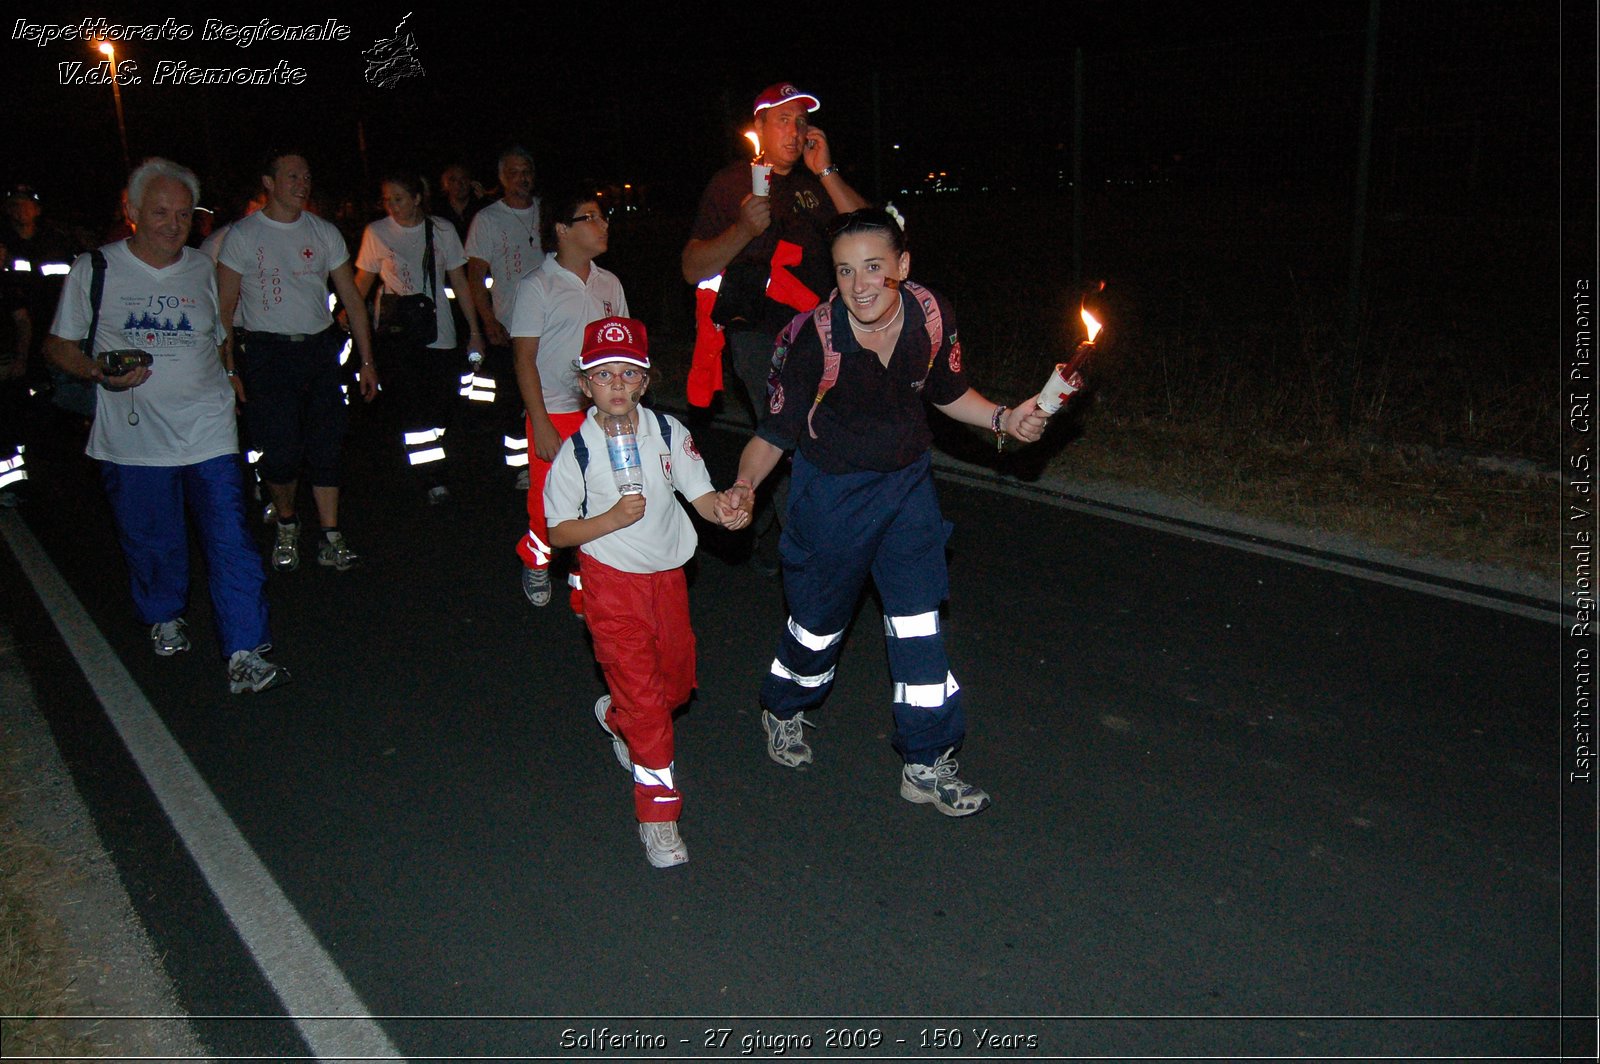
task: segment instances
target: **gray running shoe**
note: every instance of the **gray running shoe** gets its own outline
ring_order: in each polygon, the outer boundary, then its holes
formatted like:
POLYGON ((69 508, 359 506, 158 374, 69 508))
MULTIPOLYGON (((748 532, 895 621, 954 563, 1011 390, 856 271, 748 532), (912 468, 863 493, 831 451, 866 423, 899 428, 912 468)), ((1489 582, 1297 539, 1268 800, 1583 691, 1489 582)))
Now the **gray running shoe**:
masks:
POLYGON ((549 569, 535 569, 524 567, 521 579, 523 592, 529 603, 536 607, 543 607, 551 601, 552 593, 549 569))
POLYGON ((300 527, 297 521, 277 523, 276 542, 271 555, 271 562, 274 569, 281 572, 293 571, 298 568, 300 561, 298 542, 300 527))
POLYGON ((958 764, 952 757, 952 749, 947 751, 932 765, 907 764, 903 767, 900 791, 902 797, 911 802, 921 804, 934 804, 941 814, 953 817, 969 816, 980 812, 989 807, 991 800, 988 794, 979 788, 957 778, 958 764))
POLYGON ((614 754, 620 765, 631 774, 632 770, 631 758, 626 744, 610 727, 607 722, 606 717, 612 701, 610 695, 606 694, 597 699, 594 706, 594 714, 601 727, 611 739, 614 754))
POLYGON ((266 660, 260 655, 271 647, 264 645, 253 650, 240 650, 233 653, 228 662, 228 675, 231 694, 258 693, 290 682, 290 675, 287 669, 266 660))
POLYGON ((657 868, 666 868, 685 863, 689 860, 686 846, 681 838, 675 821, 639 823, 639 835, 645 847, 647 859, 651 865, 657 868))
POLYGON ((804 740, 803 725, 815 725, 801 713, 788 720, 780 720, 763 709, 761 716, 761 721, 767 737, 767 751, 771 759, 785 767, 798 768, 813 761, 812 750, 804 740))
POLYGON ((152 625, 149 633, 155 654, 161 657, 169 657, 190 649, 191 643, 186 634, 186 622, 182 617, 152 625))
POLYGON ((345 571, 359 564, 360 557, 349 545, 342 533, 333 532, 330 539, 328 534, 323 534, 319 543, 317 559, 320 565, 334 568, 339 571, 345 571))

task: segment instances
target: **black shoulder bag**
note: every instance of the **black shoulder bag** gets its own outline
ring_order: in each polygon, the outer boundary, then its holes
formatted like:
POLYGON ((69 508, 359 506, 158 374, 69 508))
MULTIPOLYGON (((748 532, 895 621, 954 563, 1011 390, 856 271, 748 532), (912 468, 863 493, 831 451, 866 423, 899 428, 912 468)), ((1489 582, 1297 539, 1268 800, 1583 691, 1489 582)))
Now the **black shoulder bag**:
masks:
POLYGON ((433 219, 424 215, 425 251, 422 268, 426 280, 427 292, 401 296, 386 292, 379 298, 377 332, 381 336, 421 346, 432 344, 437 338, 436 304, 433 295, 435 290, 434 247, 432 235, 433 219))

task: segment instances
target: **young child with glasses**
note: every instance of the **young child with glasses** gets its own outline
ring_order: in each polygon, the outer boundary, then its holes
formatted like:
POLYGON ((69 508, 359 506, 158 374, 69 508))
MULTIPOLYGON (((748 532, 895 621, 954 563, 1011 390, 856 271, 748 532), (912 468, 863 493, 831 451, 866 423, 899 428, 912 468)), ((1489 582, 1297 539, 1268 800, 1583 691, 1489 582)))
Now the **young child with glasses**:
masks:
POLYGON ((687 701, 695 686, 695 639, 690 623, 684 566, 698 545, 694 525, 671 495, 681 493, 702 518, 731 529, 743 528, 749 515, 714 488, 703 460, 682 422, 639 405, 650 379, 646 329, 638 320, 610 316, 587 325, 577 369, 582 390, 595 404, 577 432, 560 446, 544 485, 544 503, 553 547, 577 546, 594 653, 610 691, 595 702, 595 717, 610 738, 616 758, 632 775, 637 826, 649 862, 660 869, 683 863, 689 858, 677 826, 682 803, 674 776, 673 711, 687 701), (609 463, 605 422, 610 418, 626 419, 637 436, 642 493, 620 494, 609 463))

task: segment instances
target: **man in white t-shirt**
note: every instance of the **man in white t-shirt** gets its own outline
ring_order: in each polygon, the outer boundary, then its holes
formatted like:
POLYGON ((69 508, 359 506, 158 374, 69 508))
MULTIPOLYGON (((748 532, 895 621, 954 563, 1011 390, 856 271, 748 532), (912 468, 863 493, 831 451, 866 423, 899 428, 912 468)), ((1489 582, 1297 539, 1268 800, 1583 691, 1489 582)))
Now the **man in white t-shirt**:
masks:
MULTIPOLYGON (((551 598, 549 566, 551 556, 542 495, 550 464, 561 444, 581 426, 585 401, 575 370, 587 324, 602 318, 628 315, 627 301, 617 276, 592 262, 608 248, 609 220, 590 189, 546 198, 544 243, 555 248, 538 268, 520 281, 510 329, 518 385, 526 412, 529 488, 527 498, 529 529, 516 547, 523 564, 523 590, 531 604, 543 607, 551 598)), ((572 607, 581 613, 581 596, 575 589, 572 607)))
POLYGON ((234 223, 224 243, 218 263, 218 289, 228 338, 222 350, 241 402, 248 402, 247 427, 277 513, 277 542, 272 554, 273 568, 285 572, 299 567, 298 485, 303 465, 307 469, 321 525, 317 562, 344 571, 360 560, 339 529, 340 459, 346 412, 340 365, 344 336, 334 326, 327 293, 330 281, 345 309, 359 361, 359 388, 364 400, 371 402, 378 390, 367 313, 357 291, 344 238, 336 227, 306 210, 311 188, 310 165, 296 152, 280 152, 270 156, 260 175, 268 198, 263 209, 234 223), (242 329, 232 326, 236 306, 242 315, 242 329))
POLYGON ((238 454, 234 393, 217 348, 222 335, 214 270, 208 257, 185 246, 199 186, 193 172, 165 159, 151 159, 131 173, 127 199, 134 235, 79 257, 68 274, 47 341, 48 356, 65 373, 103 386, 86 450, 99 464, 128 567, 134 604, 158 656, 171 656, 190 648, 183 614, 187 604, 189 564, 187 506, 205 551, 214 615, 233 693, 261 691, 289 680, 287 671, 260 656, 270 648, 262 562, 244 524, 243 479, 238 454))
MULTIPOLYGON (((494 423, 508 432, 514 432, 516 396, 508 384, 513 374, 509 332, 519 281, 539 266, 543 258, 540 234, 541 201, 533 193, 536 172, 531 154, 521 147, 511 147, 501 154, 498 171, 503 197, 479 210, 472 220, 465 245, 470 292, 479 312, 487 346, 482 374, 494 382, 494 423)), ((520 456, 507 455, 507 464, 521 464, 520 456)))

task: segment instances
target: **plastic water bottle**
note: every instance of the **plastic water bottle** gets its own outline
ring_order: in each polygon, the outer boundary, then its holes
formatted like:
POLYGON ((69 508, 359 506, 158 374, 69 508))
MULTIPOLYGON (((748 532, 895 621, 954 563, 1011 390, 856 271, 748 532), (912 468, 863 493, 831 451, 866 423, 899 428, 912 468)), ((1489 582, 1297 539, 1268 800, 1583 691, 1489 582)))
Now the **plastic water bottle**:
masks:
POLYGON ((642 494, 643 488, 641 467, 636 434, 629 419, 623 416, 609 415, 605 418, 604 428, 607 439, 608 454, 618 492, 622 495, 642 494))

